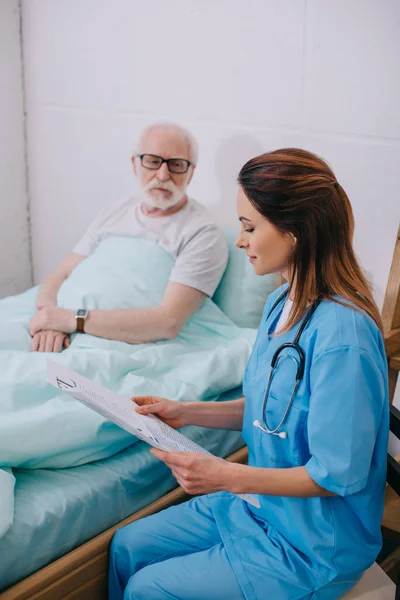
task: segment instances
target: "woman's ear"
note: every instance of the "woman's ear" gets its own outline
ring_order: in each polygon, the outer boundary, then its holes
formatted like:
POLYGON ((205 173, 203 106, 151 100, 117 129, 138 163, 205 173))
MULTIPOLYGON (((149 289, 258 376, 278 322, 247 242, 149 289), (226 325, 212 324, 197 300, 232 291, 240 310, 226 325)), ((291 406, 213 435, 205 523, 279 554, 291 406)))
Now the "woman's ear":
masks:
POLYGON ((288 234, 291 239, 293 247, 296 246, 297 242, 297 238, 296 237, 293 233, 289 232, 288 234))

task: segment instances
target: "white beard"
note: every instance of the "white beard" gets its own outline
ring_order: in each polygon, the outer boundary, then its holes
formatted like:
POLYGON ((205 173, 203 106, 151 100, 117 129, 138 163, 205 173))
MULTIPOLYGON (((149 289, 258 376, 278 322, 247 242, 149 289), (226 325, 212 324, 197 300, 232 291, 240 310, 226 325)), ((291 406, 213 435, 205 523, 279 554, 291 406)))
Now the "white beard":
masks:
POLYGON ((186 192, 187 186, 185 185, 181 187, 176 186, 172 181, 169 181, 162 183, 156 177, 146 185, 140 188, 144 198, 144 203, 151 208, 155 208, 166 211, 179 203, 183 198, 186 192), (153 196, 150 192, 153 188, 159 188, 164 189, 169 192, 168 197, 165 197, 160 194, 158 197, 153 196))

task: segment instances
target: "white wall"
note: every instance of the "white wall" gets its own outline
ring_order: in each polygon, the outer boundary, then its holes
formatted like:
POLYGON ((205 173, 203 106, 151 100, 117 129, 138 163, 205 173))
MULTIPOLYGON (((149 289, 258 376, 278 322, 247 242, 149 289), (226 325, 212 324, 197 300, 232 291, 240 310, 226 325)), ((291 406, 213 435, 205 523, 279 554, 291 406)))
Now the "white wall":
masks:
POLYGON ((24 48, 34 272, 37 283, 70 250, 101 207, 135 188, 130 163, 131 146, 143 126, 154 119, 178 120, 193 130, 200 143, 200 162, 191 189, 193 195, 212 209, 222 224, 235 226, 235 177, 242 164, 253 155, 283 146, 299 146, 319 153, 329 161, 352 201, 356 219, 356 250, 372 282, 379 305, 383 300, 400 214, 400 35, 400 4, 399 0, 178 0, 112 0, 23 0, 24 48))
POLYGON ((356 218, 356 250, 371 278, 379 303, 383 298, 400 212, 399 188, 400 140, 400 68, 400 3, 396 0, 156 0, 145 2, 139 0, 24 0, 23 5, 34 273, 37 282, 69 251, 100 208, 112 200, 135 189, 129 161, 132 143, 143 126, 154 119, 174 119, 190 127, 200 140, 201 159, 190 191, 201 201, 209 206, 224 224, 235 225, 235 175, 245 160, 258 153, 281 146, 296 145, 318 152, 330 162, 352 201, 356 218))
POLYGON ((31 285, 31 269, 29 251, 28 218, 28 204, 26 191, 25 168, 24 127, 21 56, 20 41, 20 17, 18 0, 0 0, 0 7, 0 297, 7 296, 22 291, 31 285))

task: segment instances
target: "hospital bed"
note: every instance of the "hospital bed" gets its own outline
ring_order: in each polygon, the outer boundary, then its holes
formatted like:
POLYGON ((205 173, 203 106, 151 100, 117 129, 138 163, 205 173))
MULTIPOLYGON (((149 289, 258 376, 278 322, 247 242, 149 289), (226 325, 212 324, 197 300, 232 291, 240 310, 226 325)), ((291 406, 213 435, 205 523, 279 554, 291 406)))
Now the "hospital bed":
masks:
MULTIPOLYGON (((105 514, 95 514, 99 504, 95 489, 87 497, 88 486, 95 484, 96 476, 101 476, 107 471, 111 474, 101 494, 111 521, 131 504, 136 507, 143 506, 115 524, 24 579, 0 594, 0 600, 107 600, 107 586, 108 550, 113 535, 117 528, 186 500, 188 496, 180 487, 172 489, 174 484, 170 475, 160 462, 152 484, 148 477, 149 469, 154 469, 155 463, 145 444, 139 443, 112 458, 85 466, 53 472, 41 473, 36 477, 45 486, 35 485, 35 474, 20 473, 17 479, 20 489, 17 494, 17 521, 22 520, 24 514, 26 521, 16 527, 21 531, 26 527, 28 531, 18 557, 11 545, 9 556, 2 548, 0 554, 3 569, 8 565, 12 572, 17 573, 19 568, 32 569, 46 556, 56 556, 65 550, 65 543, 74 544, 86 527, 66 527, 63 535, 63 519, 77 510, 76 503, 84 503, 85 510, 81 522, 89 529, 103 526, 105 514), (138 463, 132 471, 137 474, 134 481, 122 481, 124 471, 135 456, 138 463), (37 500, 43 505, 42 522, 38 520, 37 500), (167 489, 171 490, 146 505, 148 499, 167 489), (45 545, 58 539, 61 543, 55 547, 45 545), (142 492, 134 495, 133 490, 140 487, 142 492), (83 481, 80 492, 76 484, 83 481), (17 565, 13 572, 12 563, 17 565), (49 535, 50 527, 54 533, 49 535), (161 477, 159 471, 165 471, 161 477), (54 497, 53 506, 50 497, 54 497)), ((395 600, 395 585, 376 563, 364 575, 358 584, 344 596, 341 600, 395 600)), ((216 431, 197 429, 198 436, 194 435, 194 428, 187 428, 186 434, 216 453, 223 456, 242 443, 238 432, 226 432, 223 440, 216 435, 216 431)), ((228 460, 240 463, 247 463, 247 448, 243 447, 229 455, 228 460)), ((124 476, 130 476, 127 470, 124 476)), ((235 393, 228 398, 236 397, 235 393)))
MULTIPOLYGON (((148 445, 141 441, 114 456, 78 467, 63 469, 16 470, 16 503, 14 524, 0 541, 0 589, 8 588, 0 594, 1 600, 48 600, 65 599, 72 600, 106 598, 108 547, 115 530, 121 526, 185 500, 188 496, 177 485, 168 468, 150 454, 148 445)), ((240 433, 191 427, 181 430, 189 437, 215 454, 237 462, 245 462, 247 455, 240 433)), ((221 401, 240 397, 240 388, 223 395, 221 401)))
MULTIPOLYGON (((74 468, 55 470, 20 470, 16 472, 17 478, 15 523, 0 543, 0 586, 23 579, 0 594, 0 600, 107 600, 107 586, 108 548, 113 535, 117 528, 186 500, 188 496, 176 483, 165 465, 152 456, 147 445, 140 442, 110 458, 74 468)), ((243 445, 240 433, 189 427, 183 429, 186 435, 219 456, 229 456, 228 460, 243 463, 247 462, 247 450, 243 445)), ((342 600, 395 600, 395 585, 376 563, 364 575, 360 581, 342 600)), ((240 397, 240 388, 223 395, 221 401, 240 397)))
MULTIPOLYGON (((146 443, 138 442, 113 456, 82 466, 59 469, 13 469, 16 477, 14 523, 0 540, 0 600, 49 600, 64 599, 75 600, 105 597, 108 546, 116 527, 165 508, 186 498, 166 466, 151 455, 146 443)), ((221 283, 213 299, 223 312, 241 327, 257 328, 267 296, 277 285, 276 276, 256 277, 245 255, 235 249, 236 232, 226 229, 225 234, 229 248, 229 262, 221 283)), ((214 454, 239 462, 245 461, 247 455, 240 432, 185 427, 182 432, 214 454)), ((221 396, 220 401, 241 397, 241 389, 237 388, 221 396)))
MULTIPOLYGON (((116 529, 133 521, 164 509, 189 497, 178 487, 168 468, 150 454, 148 446, 141 441, 112 457, 89 464, 65 469, 16 469, 15 517, 13 526, 0 541, 0 600, 102 600, 107 598, 107 573, 109 544, 116 529)), ((239 254, 230 259, 230 267, 224 277, 226 288, 221 291, 225 296, 224 312, 240 325, 254 327, 267 294, 259 285, 255 285, 239 262, 239 254), (238 279, 243 282, 244 297, 231 292, 238 279), (245 314, 245 302, 251 312, 245 314), (240 315, 235 314, 236 307, 240 307, 240 315)), ((216 455, 226 457, 232 461, 243 463, 247 462, 247 450, 243 445, 240 432, 231 432, 185 427, 183 433, 216 455)), ((395 600, 394 585, 378 565, 374 564, 343 600, 395 600)), ((221 397, 221 401, 240 397, 242 390, 236 389, 221 397)), ((231 248, 234 244, 233 236, 228 242, 231 248)))

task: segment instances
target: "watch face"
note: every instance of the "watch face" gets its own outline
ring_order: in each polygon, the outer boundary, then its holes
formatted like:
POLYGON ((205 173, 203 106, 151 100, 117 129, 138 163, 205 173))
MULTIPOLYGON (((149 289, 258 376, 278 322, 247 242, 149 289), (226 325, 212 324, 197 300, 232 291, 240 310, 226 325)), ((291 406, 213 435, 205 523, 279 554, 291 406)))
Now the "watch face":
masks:
POLYGON ((79 317, 86 318, 87 314, 88 311, 85 309, 78 309, 76 316, 79 317))

